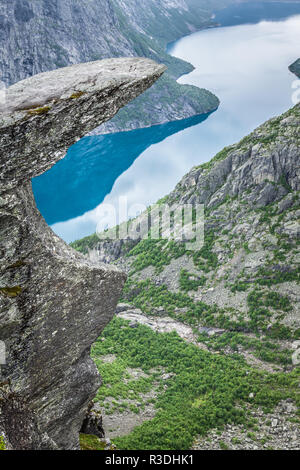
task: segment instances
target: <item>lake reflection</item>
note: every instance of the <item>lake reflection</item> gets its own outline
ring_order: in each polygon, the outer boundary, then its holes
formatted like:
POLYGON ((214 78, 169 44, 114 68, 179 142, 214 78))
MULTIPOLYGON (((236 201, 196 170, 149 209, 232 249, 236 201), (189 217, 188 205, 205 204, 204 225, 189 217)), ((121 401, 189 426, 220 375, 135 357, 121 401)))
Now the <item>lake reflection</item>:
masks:
MULTIPOLYGON (((70 148, 65 158, 57 163, 52 169, 33 181, 34 192, 38 195, 38 204, 48 224, 52 225, 58 221, 65 221, 83 214, 103 202, 106 195, 110 193, 117 178, 126 171, 141 154, 152 145, 162 142, 164 139, 189 127, 197 125, 209 117, 209 113, 184 120, 172 122, 144 129, 139 129, 129 132, 124 132, 97 136, 85 137, 70 148)), ((149 168, 150 173, 155 176, 155 168, 149 168)))
POLYGON ((171 49, 172 54, 193 63, 196 68, 194 72, 180 79, 180 83, 190 83, 212 90, 221 100, 220 108, 211 115, 130 132, 104 136, 95 136, 83 139, 70 149, 66 158, 46 173, 32 182, 38 208, 57 234, 68 242, 95 232, 101 202, 117 204, 119 196, 127 196, 129 205, 137 203, 147 205, 153 203, 172 190, 182 177, 193 166, 209 160, 222 148, 239 140, 264 121, 292 107, 292 85, 296 78, 289 72, 288 67, 299 56, 300 32, 300 16, 295 16, 286 20, 211 29, 195 33, 176 42, 171 49))

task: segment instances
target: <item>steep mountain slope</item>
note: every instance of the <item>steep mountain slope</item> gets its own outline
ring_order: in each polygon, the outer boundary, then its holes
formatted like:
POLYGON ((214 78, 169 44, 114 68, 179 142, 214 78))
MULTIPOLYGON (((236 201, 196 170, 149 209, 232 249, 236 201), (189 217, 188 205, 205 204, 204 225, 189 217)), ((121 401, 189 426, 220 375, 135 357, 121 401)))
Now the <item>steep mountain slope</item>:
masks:
POLYGON ((141 127, 182 118, 216 109, 218 102, 217 98, 209 92, 190 86, 180 86, 173 80, 190 71, 194 68, 189 64, 169 56, 165 51, 166 43, 192 31, 214 24, 211 18, 213 8, 219 8, 235 2, 235 0, 216 0, 195 2, 191 0, 149 0, 142 2, 135 0, 126 1, 120 0, 42 0, 38 2, 31 0, 0 0, 0 79, 8 85, 37 73, 72 64, 111 57, 134 56, 144 56, 166 64, 169 68, 167 76, 145 97, 131 106, 107 127, 101 130, 105 131, 141 127), (154 104, 162 102, 165 106, 154 104))
POLYGON ((251 319, 249 312, 248 295, 251 290, 275 290, 285 295, 290 293, 291 313, 283 317, 281 327, 288 335, 300 328, 299 307, 297 300, 299 274, 297 265, 299 229, 298 221, 300 180, 299 175, 299 104, 282 116, 272 119, 237 144, 224 149, 211 161, 193 169, 182 180, 171 194, 162 200, 174 210, 182 204, 205 204, 205 246, 198 252, 187 252, 183 243, 161 240, 104 241, 100 242, 92 236, 73 244, 84 251, 96 244, 98 252, 104 261, 115 261, 127 270, 129 277, 127 297, 136 302, 130 291, 140 279, 166 285, 170 291, 189 291, 193 285, 190 294, 196 299, 201 298, 206 304, 218 306, 217 310, 235 306, 233 315, 204 315, 203 321, 211 326, 227 324, 239 329, 254 330, 273 326, 277 317, 275 312, 268 312, 264 318, 251 319), (185 288, 185 272, 188 268, 193 270, 199 283, 198 287, 187 279, 185 288), (288 334, 283 325, 292 331, 288 334))
MULTIPOLYGON (((300 104, 281 116, 270 120, 240 142, 223 150, 211 162, 192 169, 162 202, 169 204, 173 210, 185 203, 205 205, 205 244, 199 251, 189 251, 183 242, 160 240, 97 241, 97 236, 74 243, 75 248, 85 252, 92 248, 90 255, 115 264, 127 271, 129 277, 123 295, 123 304, 118 307, 118 316, 105 335, 105 341, 97 343, 94 354, 99 368, 107 370, 101 359, 102 355, 115 354, 116 364, 142 368, 152 385, 152 393, 157 397, 167 394, 170 401, 169 385, 176 394, 184 373, 170 351, 168 360, 162 360, 163 351, 158 352, 159 358, 151 358, 134 360, 134 352, 143 347, 141 336, 146 334, 153 356, 161 341, 171 344, 172 340, 162 336, 167 331, 176 330, 180 336, 197 347, 195 359, 205 350, 211 358, 204 359, 218 367, 214 354, 218 353, 224 369, 223 357, 230 362, 234 356, 253 378, 246 384, 240 376, 239 383, 247 393, 239 402, 244 418, 250 413, 265 430, 261 443, 255 443, 260 449, 269 445, 281 448, 296 448, 299 443, 299 423, 295 406, 299 404, 299 388, 295 395, 294 385, 299 384, 300 294, 299 281, 300 193, 299 142, 300 104), (274 434, 272 427, 284 425, 280 406, 288 406, 287 422, 291 419, 295 426, 285 432, 279 426, 274 434), (170 385, 163 381, 163 372, 159 372, 158 365, 175 374, 170 385), (156 365, 156 377, 149 376, 149 367, 156 365), (264 380, 272 384, 272 391, 265 389, 264 380), (259 375, 263 392, 255 381, 259 375), (280 382, 287 387, 284 393, 280 389, 280 382), (129 353, 122 352, 126 344, 129 349, 129 353), (148 333, 153 328, 157 333, 148 333)), ((180 445, 190 445, 196 435, 225 423, 238 425, 235 431, 237 435, 250 428, 249 422, 238 422, 231 412, 212 411, 223 418, 213 418, 208 425, 196 403, 213 406, 208 388, 204 392, 192 364, 185 379, 189 384, 185 393, 192 398, 188 405, 197 409, 203 423, 194 422, 187 409, 183 412, 177 402, 178 420, 187 420, 193 430, 180 445), (197 388, 193 389, 191 384, 198 382, 197 388)), ((146 447, 151 432, 155 433, 155 425, 166 426, 161 410, 152 413, 152 424, 143 424, 129 435, 115 440, 121 447, 130 448, 146 447)), ((124 408, 115 404, 122 398, 108 388, 102 391, 98 398, 105 410, 104 415, 110 424, 106 412, 124 414, 124 408), (111 407, 109 396, 114 398, 115 405, 111 407)), ((228 369, 224 377, 231 384, 227 393, 239 396, 228 369)), ((168 406, 164 398, 158 398, 158 407, 166 411, 168 406)), ((178 437, 175 424, 167 431, 174 437, 172 446, 178 437)), ((222 380, 219 372, 213 383, 219 387, 222 380)), ((224 438, 234 435, 229 425, 224 438)), ((167 446, 165 438, 161 437, 157 445, 167 446)), ((209 447, 209 443, 200 439, 200 447, 209 447)), ((142 401, 148 410, 146 402, 139 395, 135 403, 142 401)), ((107 371, 106 380, 108 385, 111 377, 107 371)), ((124 382, 124 368, 119 377, 124 382)))
MULTIPOLYGON (((50 70, 73 63, 82 62, 87 59, 92 60, 117 56, 134 55, 144 52, 150 54, 149 47, 152 39, 145 37, 146 32, 133 21, 132 26, 126 12, 132 15, 132 9, 128 10, 121 2, 108 0, 86 0, 82 1, 72 0, 43 0, 39 2, 28 0, 1 0, 1 76, 6 84, 10 84, 39 72, 50 70)), ((131 6, 135 8, 135 18, 141 10, 137 2, 131 2, 131 6)), ((158 53, 154 46, 152 55, 157 57, 158 53)), ((165 16, 167 10, 163 9, 159 17, 165 16)), ((190 65, 182 63, 186 70, 191 69, 190 65)), ((180 31, 172 33, 180 35, 180 31)), ((175 37, 170 33, 171 38, 175 37)))

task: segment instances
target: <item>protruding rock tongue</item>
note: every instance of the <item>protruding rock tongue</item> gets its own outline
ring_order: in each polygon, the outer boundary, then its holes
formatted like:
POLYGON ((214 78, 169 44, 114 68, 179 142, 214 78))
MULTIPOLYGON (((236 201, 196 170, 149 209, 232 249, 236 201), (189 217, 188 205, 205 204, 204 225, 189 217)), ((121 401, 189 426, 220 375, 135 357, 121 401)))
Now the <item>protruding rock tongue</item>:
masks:
POLYGON ((121 107, 147 89, 164 71, 165 67, 147 59, 130 58, 108 60, 78 65, 35 76, 8 88, 1 96, 0 135, 0 327, 0 340, 5 343, 8 363, 0 369, 0 435, 4 435, 7 447, 17 449, 76 449, 79 445, 79 433, 88 405, 95 395, 100 384, 98 371, 89 355, 90 347, 113 316, 126 276, 116 268, 93 262, 75 252, 53 233, 37 210, 31 188, 30 179, 48 169, 64 156, 67 149, 79 138, 103 122, 113 117, 121 107))

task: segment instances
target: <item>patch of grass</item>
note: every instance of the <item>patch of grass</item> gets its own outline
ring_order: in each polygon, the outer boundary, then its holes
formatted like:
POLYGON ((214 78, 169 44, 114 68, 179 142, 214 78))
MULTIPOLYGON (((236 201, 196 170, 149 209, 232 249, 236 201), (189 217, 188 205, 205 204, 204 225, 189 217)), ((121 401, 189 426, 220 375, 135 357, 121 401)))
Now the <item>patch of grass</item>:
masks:
POLYGON ((49 106, 45 106, 43 107, 37 108, 27 111, 28 115, 33 116, 41 115, 46 114, 50 111, 51 108, 49 106))
POLYGON ((95 248, 95 247, 99 242, 99 238, 96 233, 89 236, 85 237, 79 240, 70 243, 70 246, 74 249, 82 253, 82 254, 86 254, 90 251, 88 250, 95 248))
MULTIPOLYGON (((101 407, 105 407, 110 414, 117 410, 121 412, 127 408, 127 402, 123 400, 140 400, 142 394, 144 394, 150 391, 156 378, 156 374, 150 374, 146 377, 142 376, 137 379, 133 379, 127 371, 127 362, 118 357, 113 363, 104 363, 98 355, 99 344, 97 342, 93 348, 93 355, 104 384, 99 390, 95 400, 100 403, 101 407), (113 398, 112 406, 104 402, 107 397, 113 398), (109 383, 109 387, 104 385, 109 383)), ((139 409, 134 406, 132 411, 139 413, 139 409)))
POLYGON ((22 288, 19 286, 16 286, 12 287, 8 287, 0 288, 0 294, 4 295, 4 296, 13 298, 19 296, 21 293, 22 292, 22 288))
POLYGON ((229 450, 229 446, 223 441, 221 441, 220 440, 219 445, 221 449, 222 450, 229 450))
POLYGON ((0 451, 5 450, 6 450, 4 438, 3 436, 0 436, 0 451))
POLYGON ((231 290, 233 293, 238 292, 244 292, 250 287, 249 283, 248 283, 241 281, 236 281, 235 283, 231 285, 231 290))
POLYGON ((128 254, 129 257, 134 256, 136 257, 132 264, 132 272, 137 272, 149 266, 155 267, 157 273, 161 272, 166 265, 170 264, 172 259, 176 259, 182 256, 186 253, 186 248, 184 243, 176 242, 172 240, 168 241, 164 239, 160 240, 145 239, 139 242, 137 246, 132 249, 128 254))
POLYGON ((231 331, 215 337, 210 337, 204 334, 198 335, 198 341, 206 344, 210 350, 220 351, 221 352, 225 350, 228 346, 236 353, 241 346, 244 350, 250 351, 260 360, 271 363, 284 365, 291 364, 292 360, 291 356, 292 354, 291 350, 279 348, 277 343, 270 342, 270 337, 263 339, 259 339, 253 338, 241 333, 231 331))
POLYGON ((104 450, 105 448, 105 443, 101 441, 98 437, 94 436, 95 435, 80 434, 80 449, 83 450, 89 450, 87 451, 96 450, 104 450))
POLYGON ((300 277, 300 267, 293 269, 287 270, 287 266, 282 266, 282 268, 277 266, 276 269, 268 269, 264 267, 259 268, 255 282, 262 286, 269 286, 283 283, 288 282, 295 281, 299 283, 300 277))
POLYGON ((232 444, 237 445, 241 444, 241 442, 239 438, 235 437, 234 436, 231 440, 232 444))
POLYGON ((195 168, 197 168, 205 170, 209 170, 213 168, 216 163, 226 159, 230 152, 231 150, 232 152, 235 148, 235 146, 230 146, 226 147, 217 154, 216 154, 214 158, 213 158, 208 162, 200 165, 195 168))
POLYGON ((289 193, 293 192, 293 191, 291 187, 288 183, 285 175, 283 173, 280 178, 279 182, 289 193))
POLYGON ((195 265, 198 269, 203 271, 208 272, 214 269, 218 266, 218 258, 216 254, 212 250, 213 246, 215 242, 215 235, 212 231, 208 231, 205 233, 205 237, 204 246, 200 250, 193 253, 193 260, 195 265))
POLYGON ((86 94, 86 92, 80 91, 76 92, 75 92, 68 98, 71 99, 77 99, 86 94))
POLYGON ((180 289, 186 292, 193 291, 197 291, 200 286, 204 286, 207 280, 205 276, 200 276, 190 273, 186 270, 182 269, 180 273, 180 280, 179 278, 180 289))
POLYGON ((266 291, 255 289, 249 293, 247 298, 247 302, 249 309, 248 313, 251 319, 250 323, 253 329, 259 328, 263 328, 266 326, 266 322, 268 318, 272 317, 272 312, 266 307, 270 307, 276 310, 287 312, 291 310, 291 304, 287 296, 280 295, 276 292, 272 291, 266 291))

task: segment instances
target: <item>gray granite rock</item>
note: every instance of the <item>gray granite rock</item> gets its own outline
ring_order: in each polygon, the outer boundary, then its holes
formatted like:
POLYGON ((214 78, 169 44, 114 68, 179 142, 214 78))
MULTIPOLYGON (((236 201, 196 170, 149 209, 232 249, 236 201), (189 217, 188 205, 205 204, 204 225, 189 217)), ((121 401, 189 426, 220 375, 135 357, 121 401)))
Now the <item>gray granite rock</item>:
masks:
POLYGON ((89 405, 88 409, 81 428, 80 432, 84 434, 92 435, 96 436, 100 438, 105 438, 105 431, 103 428, 103 420, 102 416, 101 409, 98 403, 94 404, 92 401, 89 405))
POLYGON ((211 162, 192 169, 180 182, 170 196, 170 200, 182 203, 195 203, 204 204, 210 208, 217 206, 228 197, 237 197, 255 186, 255 191, 252 196, 253 200, 248 202, 259 208, 280 200, 291 191, 299 191, 300 187, 299 158, 299 139, 298 135, 300 122, 299 112, 300 108, 299 104, 283 115, 268 121, 238 143, 221 151, 211 162))
POLYGON ((4 342, 6 350, 6 365, 1 366, 0 387, 0 434, 5 435, 6 447, 16 449, 77 449, 79 445, 78 436, 88 405, 95 395, 100 383, 98 372, 90 356, 90 347, 113 316, 126 276, 117 269, 85 258, 71 249, 51 231, 36 208, 30 180, 48 169, 64 156, 67 148, 97 125, 111 118, 124 105, 149 87, 164 71, 165 67, 150 60, 133 58, 108 60, 78 65, 39 75, 18 83, 7 90, 6 99, 2 104, 0 119, 0 251, 1 255, 0 276, 0 341, 4 342))

